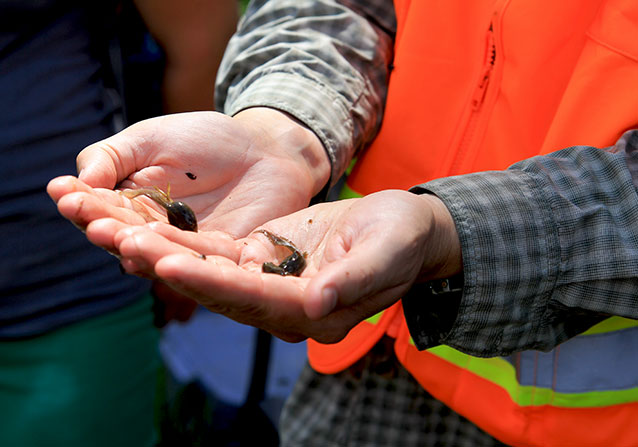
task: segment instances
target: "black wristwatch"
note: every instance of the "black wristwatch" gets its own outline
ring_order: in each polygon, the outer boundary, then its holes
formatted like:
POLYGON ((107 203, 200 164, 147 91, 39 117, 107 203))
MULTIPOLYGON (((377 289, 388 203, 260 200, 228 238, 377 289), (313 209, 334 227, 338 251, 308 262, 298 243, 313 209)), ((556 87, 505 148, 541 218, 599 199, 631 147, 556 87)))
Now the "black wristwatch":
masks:
POLYGON ((453 277, 414 284, 410 290, 402 299, 405 318, 412 337, 419 340, 423 349, 439 345, 451 330, 457 318, 463 293, 464 278, 462 273, 453 277))
POLYGON ((445 294, 458 292, 462 291, 463 287, 463 275, 458 275, 453 277, 449 278, 433 280, 426 283, 429 288, 430 288, 432 295, 441 295, 445 294))

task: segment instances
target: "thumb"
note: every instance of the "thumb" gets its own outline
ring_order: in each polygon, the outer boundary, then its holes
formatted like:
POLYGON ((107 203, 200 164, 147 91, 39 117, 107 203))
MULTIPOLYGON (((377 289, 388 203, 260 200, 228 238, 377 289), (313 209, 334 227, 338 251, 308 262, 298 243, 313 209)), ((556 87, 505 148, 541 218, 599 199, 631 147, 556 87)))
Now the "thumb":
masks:
POLYGON ((379 250, 370 249, 366 247, 360 247, 349 252, 342 258, 322 267, 312 279, 306 288, 303 306, 307 316, 312 319, 319 319, 327 315, 337 308, 350 307, 357 307, 361 313, 371 315, 387 307, 396 301, 408 290, 416 275, 410 273, 411 269, 406 270, 393 268, 391 259, 379 250), (397 269, 402 271, 397 274, 397 269))
POLYGON ((135 160, 132 142, 121 133, 88 146, 79 153, 76 160, 76 164, 78 172, 78 178, 90 186, 96 188, 105 188, 112 189, 121 181, 126 178, 135 171, 135 160))

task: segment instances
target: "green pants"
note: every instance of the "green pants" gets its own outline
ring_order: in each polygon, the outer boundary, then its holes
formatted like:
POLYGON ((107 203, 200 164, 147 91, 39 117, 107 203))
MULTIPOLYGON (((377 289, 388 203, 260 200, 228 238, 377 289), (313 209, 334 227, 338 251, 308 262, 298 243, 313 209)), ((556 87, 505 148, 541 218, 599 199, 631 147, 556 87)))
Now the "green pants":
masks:
POLYGON ((152 326, 151 299, 148 295, 133 304, 105 315, 89 319, 31 339, 0 342, 0 447, 29 447, 62 446, 66 447, 127 446, 150 446, 155 442, 154 419, 154 403, 159 362, 158 344, 159 332, 152 326))

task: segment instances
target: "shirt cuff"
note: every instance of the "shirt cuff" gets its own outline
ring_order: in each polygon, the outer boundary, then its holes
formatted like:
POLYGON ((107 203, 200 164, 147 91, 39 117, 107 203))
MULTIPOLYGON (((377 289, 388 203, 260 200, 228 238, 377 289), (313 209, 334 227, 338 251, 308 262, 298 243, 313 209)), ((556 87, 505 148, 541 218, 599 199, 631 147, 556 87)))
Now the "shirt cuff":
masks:
POLYGON ((224 113, 232 116, 247 108, 256 107, 268 107, 285 112, 293 116, 314 132, 323 144, 331 163, 331 177, 329 185, 334 185, 346 169, 350 154, 349 148, 353 147, 353 122, 350 114, 338 95, 319 83, 295 74, 275 72, 263 76, 246 84, 242 83, 229 89, 228 98, 225 103, 224 113), (324 107, 328 103, 332 107, 324 107))
POLYGON ((438 179, 411 189, 417 193, 429 192, 436 195, 446 204, 455 222, 461 244, 463 259, 464 285, 455 322, 446 334, 441 334, 439 342, 476 356, 506 355, 516 350, 537 348, 536 335, 547 311, 547 303, 558 274, 558 241, 553 232, 546 230, 555 225, 551 212, 540 196, 536 195, 533 180, 521 171, 512 170, 468 175, 438 179))

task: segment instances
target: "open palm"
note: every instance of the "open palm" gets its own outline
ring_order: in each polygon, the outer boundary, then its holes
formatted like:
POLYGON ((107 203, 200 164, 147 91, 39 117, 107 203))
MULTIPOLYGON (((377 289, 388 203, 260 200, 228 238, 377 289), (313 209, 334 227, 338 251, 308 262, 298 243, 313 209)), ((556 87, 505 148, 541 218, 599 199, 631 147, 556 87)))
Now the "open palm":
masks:
POLYGON ((263 227, 292 241, 307 257, 307 267, 299 277, 283 276, 261 272, 262 263, 269 261, 279 262, 290 253, 289 249, 274 246, 263 233, 253 232, 243 238, 235 238, 222 232, 206 231, 197 234, 181 231, 167 225, 129 226, 113 219, 101 219, 91 223, 87 229, 89 239, 103 233, 115 234, 110 242, 122 255, 122 264, 129 272, 161 279, 174 288, 212 310, 244 323, 260 327, 288 341, 296 341, 309 337, 325 342, 333 342, 342 338, 355 324, 389 306, 401 297, 420 276, 447 274, 442 269, 451 253, 455 254, 453 239, 439 229, 435 231, 436 212, 445 208, 433 198, 428 199, 402 191, 386 191, 363 198, 317 205, 265 223, 263 227))
MULTIPOLYGON (((232 118, 215 112, 197 112, 164 116, 137 123, 116 135, 86 148, 78 157, 79 179, 68 177, 54 179, 47 188, 63 215, 81 227, 97 218, 110 216, 131 224, 138 224, 153 220, 166 220, 165 213, 161 207, 147 198, 128 199, 112 189, 154 187, 166 190, 170 184, 171 199, 186 202, 198 217, 200 229, 220 229, 237 236, 243 235, 259 224, 275 217, 289 213, 306 206, 317 188, 314 175, 298 156, 304 149, 306 137, 315 138, 310 131, 300 129, 297 136, 279 135, 277 127, 252 118, 258 114, 255 110, 249 120, 232 118)), ((284 117, 280 112, 268 111, 269 117, 276 114, 284 117)))

